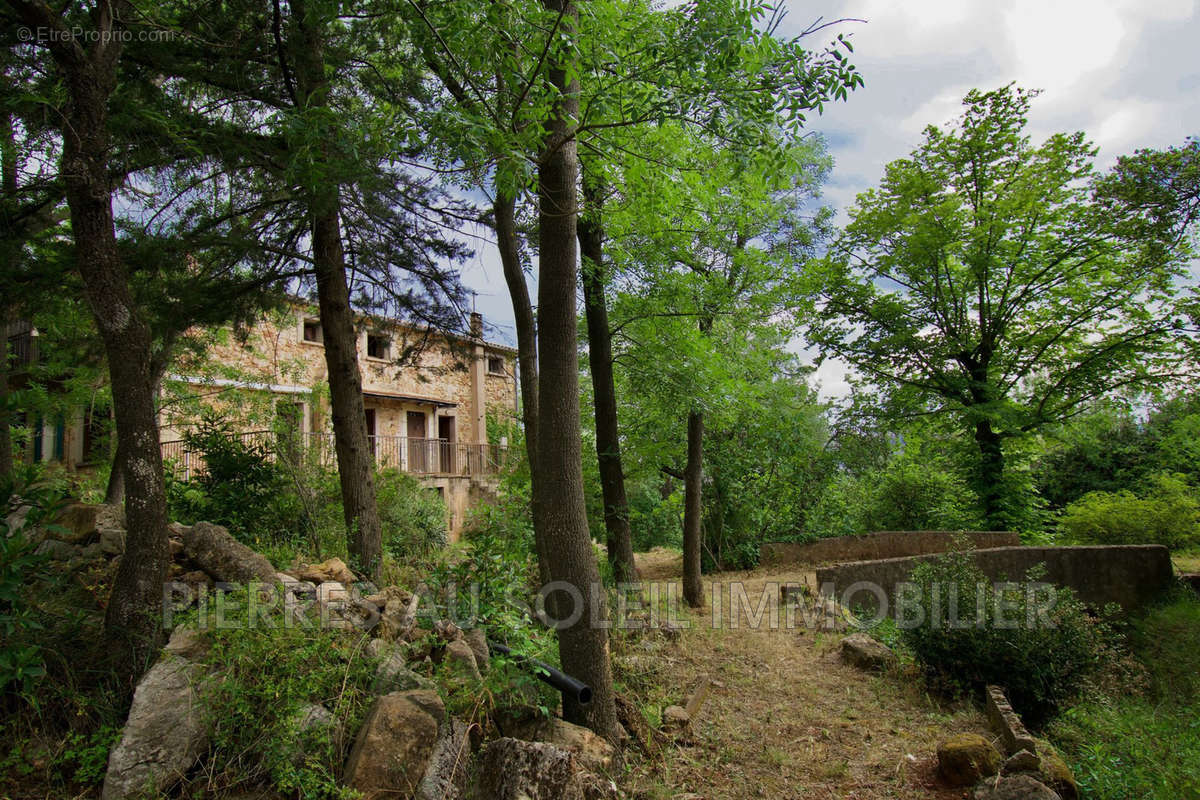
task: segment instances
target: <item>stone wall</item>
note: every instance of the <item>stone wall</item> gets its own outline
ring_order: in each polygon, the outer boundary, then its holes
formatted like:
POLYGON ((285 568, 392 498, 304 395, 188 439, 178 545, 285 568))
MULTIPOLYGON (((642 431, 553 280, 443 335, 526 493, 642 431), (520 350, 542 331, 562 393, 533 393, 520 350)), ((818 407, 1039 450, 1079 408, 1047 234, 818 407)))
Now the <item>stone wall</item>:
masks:
POLYGON ((1020 546, 1019 535, 1014 532, 975 531, 965 532, 939 531, 880 531, 861 536, 834 537, 805 543, 767 543, 760 547, 760 564, 767 566, 802 564, 812 564, 897 558, 945 552, 953 546, 955 537, 965 534, 977 549, 1020 546))
MULTIPOLYGON (((1127 609, 1136 608, 1150 601, 1172 586, 1174 577, 1169 551, 1163 545, 1126 545, 1122 546, 1008 547, 976 550, 973 554, 976 562, 986 577, 991 581, 1021 580, 1031 568, 1044 563, 1046 582, 1073 589, 1083 602, 1097 609, 1114 602, 1127 609)), ((897 585, 906 580, 915 566, 939 557, 933 555, 842 564, 819 568, 815 572, 816 583, 822 592, 832 592, 839 597, 854 583, 867 583, 880 587, 889 598, 894 598, 897 585)), ((869 605, 870 595, 863 591, 850 605, 869 605)))

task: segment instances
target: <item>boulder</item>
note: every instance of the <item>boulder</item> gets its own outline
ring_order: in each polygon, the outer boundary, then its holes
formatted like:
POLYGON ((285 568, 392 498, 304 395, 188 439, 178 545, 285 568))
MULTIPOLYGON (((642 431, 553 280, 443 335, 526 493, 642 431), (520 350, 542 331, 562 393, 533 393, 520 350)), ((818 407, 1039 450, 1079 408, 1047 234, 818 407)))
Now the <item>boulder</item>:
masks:
POLYGON ((470 648, 474 656, 476 664, 480 672, 486 674, 490 667, 490 649, 487 643, 485 631, 481 628, 472 628, 464 632, 464 639, 470 648))
POLYGON ((323 562, 313 565, 303 565, 291 572, 295 577, 303 581, 309 581, 316 584, 328 582, 336 582, 346 585, 354 584, 358 579, 340 558, 331 558, 323 562))
POLYGON ((416 596, 410 596, 406 603, 398 599, 389 599, 380 615, 378 623, 374 629, 374 635, 388 641, 407 640, 414 628, 416 615, 416 596))
POLYGON ((203 634, 194 627, 181 625, 175 628, 163 650, 170 655, 190 661, 199 661, 210 650, 211 644, 203 634))
POLYGON ((608 771, 612 767, 616 751, 610 743, 587 728, 567 722, 557 717, 551 717, 524 721, 504 731, 512 737, 528 741, 538 741, 553 745, 573 753, 581 766, 591 771, 608 771))
POLYGON ((153 667, 142 679, 135 691, 130 712, 120 740, 110 753, 101 800, 120 800, 143 796, 144 792, 161 793, 180 779, 193 767, 207 749, 208 735, 201 710, 197 705, 195 685, 202 673, 199 666, 184 659, 168 656, 153 667))
POLYGON ((473 651, 466 641, 459 639, 451 641, 446 645, 442 663, 444 668, 465 678, 477 681, 481 679, 481 674, 476 662, 473 651))
POLYGON ((359 731, 347 762, 343 777, 345 785, 362 793, 365 800, 398 797, 411 797, 423 780, 446 722, 445 708, 436 692, 427 690, 390 693, 378 698, 370 709, 359 731))
MULTIPOLYGON (((413 671, 407 664, 404 655, 398 648, 392 647, 389 652, 383 654, 371 687, 374 694, 380 695, 417 689, 435 689, 434 681, 413 671)), ((384 643, 376 638, 372 643, 377 642, 384 643)))
POLYGON ((507 737, 492 741, 482 752, 478 767, 479 796, 494 800, 599 800, 618 797, 616 788, 580 768, 571 752, 542 742, 529 742, 507 737))
POLYGON ((1078 800, 1080 795, 1076 780, 1070 768, 1058 753, 1048 748, 1039 747, 1040 765, 1038 780, 1060 795, 1063 800, 1078 800))
POLYGON ((291 720, 291 729, 297 734, 290 738, 287 744, 291 751, 288 755, 291 762, 298 766, 302 765, 309 754, 308 748, 313 740, 311 734, 326 728, 336 750, 340 750, 343 731, 335 716, 323 706, 318 704, 304 704, 297 709, 291 720))
POLYGON ((1005 775, 1021 772, 1036 772, 1040 770, 1041 762, 1040 758, 1033 752, 1026 750, 1020 750, 1007 758, 1004 762, 1001 771, 1005 775))
POLYGON ((52 523, 59 528, 48 532, 48 537, 76 544, 83 544, 95 538, 101 529, 124 529, 125 525, 123 509, 119 506, 98 504, 72 503, 64 508, 52 523))
POLYGON ((965 786, 977 783, 980 779, 996 774, 1002 762, 1002 756, 996 748, 988 739, 976 734, 965 733, 956 735, 940 743, 937 748, 938 770, 944 781, 955 786, 965 786))
POLYGON ((459 720, 451 718, 439 738, 428 766, 413 800, 459 800, 467 795, 469 777, 469 766, 472 756, 468 726, 459 720))
POLYGON ((662 713, 662 718, 663 728, 668 731, 678 731, 687 728, 690 724, 691 720, 691 716, 684 707, 676 705, 672 705, 665 708, 662 713))
POLYGON ((117 528, 104 528, 99 531, 99 545, 105 555, 115 556, 123 554, 125 549, 126 535, 125 530, 117 528))
POLYGON ((1031 776, 1023 774, 1008 776, 999 776, 986 779, 977 785, 971 795, 972 800, 1062 800, 1058 794, 1031 776))
POLYGON ((101 558, 106 554, 100 542, 94 542, 82 547, 78 557, 87 560, 95 560, 101 558))
POLYGON ((68 561, 81 556, 84 548, 66 541, 52 539, 46 539, 39 544, 35 550, 35 555, 45 556, 54 561, 68 561))
POLYGON ((194 526, 171 525, 172 529, 182 540, 186 556, 218 582, 276 584, 276 571, 265 557, 233 538, 224 527, 205 522, 197 522, 194 526))
POLYGON ((897 661, 896 655, 890 648, 864 633, 855 633, 844 638, 841 643, 841 656, 845 662, 864 670, 884 670, 894 665, 897 661))

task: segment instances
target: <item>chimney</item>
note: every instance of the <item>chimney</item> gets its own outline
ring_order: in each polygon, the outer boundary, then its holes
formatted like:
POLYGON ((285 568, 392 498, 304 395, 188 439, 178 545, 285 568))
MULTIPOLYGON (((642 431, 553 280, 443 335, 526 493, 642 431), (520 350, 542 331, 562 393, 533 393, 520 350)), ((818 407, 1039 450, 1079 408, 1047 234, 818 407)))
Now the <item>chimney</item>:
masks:
POLYGON ((473 441, 478 444, 487 444, 486 417, 486 354, 483 339, 483 318, 478 312, 472 312, 470 318, 470 334, 473 341, 472 348, 472 358, 470 370, 471 396, 471 417, 473 430, 473 441))
POLYGON ((481 314, 477 312, 472 312, 470 315, 469 332, 472 338, 482 338, 483 334, 483 319, 481 314))

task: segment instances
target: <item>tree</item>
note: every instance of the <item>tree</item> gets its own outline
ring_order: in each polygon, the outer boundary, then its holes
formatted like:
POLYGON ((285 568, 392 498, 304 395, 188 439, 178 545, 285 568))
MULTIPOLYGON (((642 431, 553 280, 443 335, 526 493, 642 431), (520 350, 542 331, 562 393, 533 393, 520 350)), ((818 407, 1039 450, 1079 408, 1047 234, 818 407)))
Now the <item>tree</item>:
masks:
POLYGON ((100 3, 80 16, 98 36, 82 45, 71 33, 69 19, 41 1, 10 0, 9 4, 27 26, 48 32, 45 42, 65 84, 67 101, 61 124, 62 149, 61 173, 70 213, 78 271, 107 354, 112 381, 118 437, 126 442, 125 481, 130 491, 125 504, 127 531, 126 549, 114 581, 105 618, 106 633, 115 643, 126 673, 136 677, 150 661, 161 637, 160 603, 169 560, 166 507, 152 377, 150 333, 133 296, 116 237, 110 167, 108 105, 116 87, 126 18, 133 12, 129 2, 100 3))
POLYGON ((996 529, 1009 526, 1005 443, 1078 412, 1090 401, 1112 391, 1186 375, 1182 346, 1188 332, 1180 312, 1182 271, 1190 247, 1176 232, 1179 210, 1169 212, 1171 223, 1158 224, 1137 204, 1104 201, 1107 190, 1093 168, 1094 150, 1082 133, 1057 134, 1035 147, 1024 131, 1033 93, 1009 86, 993 91, 968 93, 963 116, 950 128, 927 127, 923 144, 908 157, 889 164, 880 187, 859 196, 843 234, 811 271, 821 311, 806 329, 809 342, 848 361, 905 413, 952 414, 971 431, 977 451, 975 483, 987 524, 996 529))

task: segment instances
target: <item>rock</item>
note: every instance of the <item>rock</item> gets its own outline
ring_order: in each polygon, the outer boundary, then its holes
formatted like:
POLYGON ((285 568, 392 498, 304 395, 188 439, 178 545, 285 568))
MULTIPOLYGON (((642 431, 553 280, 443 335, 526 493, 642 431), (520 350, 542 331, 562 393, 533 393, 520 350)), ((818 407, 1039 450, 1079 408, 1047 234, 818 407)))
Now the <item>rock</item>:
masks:
POLYGON ((986 779, 976 786, 971 796, 972 800, 1061 800, 1059 795, 1034 778, 1023 774, 1008 776, 999 776, 986 779))
POLYGON ((433 628, 433 632, 444 642, 448 643, 456 641, 460 641, 464 639, 464 635, 461 629, 452 621, 443 619, 435 621, 433 628))
POLYGON ((307 746, 312 743, 314 734, 322 729, 327 729, 336 750, 340 750, 343 731, 335 716, 321 704, 306 704, 299 707, 291 721, 291 728, 297 734, 289 739, 288 745, 292 748, 289 757, 290 761, 297 766, 302 765, 308 753, 307 746))
POLYGON ((460 639, 449 642, 446 646, 442 664, 451 671, 473 680, 477 681, 481 679, 481 673, 476 663, 474 653, 466 641, 460 639))
POLYGON ((452 717, 444 728, 436 745, 428 766, 413 800, 459 800, 465 796, 468 788, 469 766, 472 755, 467 725, 452 717))
POLYGON ((183 659, 168 656, 153 667, 142 679, 135 691, 129 716, 120 740, 110 753, 101 800, 119 800, 141 796, 147 791, 158 793, 176 783, 198 761, 208 747, 208 735, 201 710, 196 703, 195 683, 202 673, 199 666, 183 659))
POLYGON ((347 586, 357 582, 357 578, 340 558, 331 558, 323 562, 313 565, 302 565, 291 573, 300 580, 307 581, 317 584, 328 582, 337 582, 347 586))
MULTIPOLYGON (((434 689, 435 685, 433 681, 417 673, 408 666, 403 653, 393 646, 390 651, 382 655, 383 660, 378 665, 371 689, 374 694, 380 695, 417 689, 434 689)), ((385 643, 375 638, 371 643, 378 642, 386 647, 385 643)))
POLYGON ((210 648, 210 643, 204 635, 194 627, 181 625, 175 628, 163 650, 171 655, 190 661, 200 661, 210 648))
POLYGON ((343 777, 344 784, 363 793, 365 800, 412 796, 422 781, 431 761, 441 732, 445 725, 445 709, 436 692, 427 690, 390 693, 378 698, 372 706, 357 736, 347 762, 343 777))
POLYGON ((663 729, 670 731, 676 731, 684 729, 690 725, 691 717, 683 706, 673 705, 666 707, 663 711, 662 715, 663 729))
POLYGON ((1001 772, 1006 775, 1021 772, 1036 772, 1040 770, 1041 762, 1040 758, 1034 753, 1027 750, 1020 750, 1009 757, 1004 761, 1001 772))
POLYGON ((173 560, 178 559, 184 554, 184 548, 182 540, 175 536, 169 536, 168 540, 170 556, 173 560))
POLYGON ((35 550, 35 555, 46 556, 53 561, 68 561, 81 556, 83 548, 65 541, 54 539, 45 539, 35 550))
POLYGON ((62 510, 52 523, 59 529, 48 531, 48 537, 76 544, 84 544, 96 537, 100 529, 124 529, 125 525, 123 510, 120 506, 97 504, 73 503, 62 510))
POLYGON ((27 525, 27 518, 33 507, 24 503, 16 508, 5 517, 5 523, 8 537, 22 531, 28 541, 38 544, 45 538, 45 532, 32 530, 27 525))
POLYGON ((233 538, 224 527, 205 522, 198 522, 190 527, 174 525, 183 543, 185 552, 190 560, 219 582, 240 583, 257 583, 276 584, 275 570, 266 558, 233 538))
POLYGON ((844 661, 856 667, 866 670, 884 670, 894 665, 898 661, 895 653, 889 648, 868 635, 863 633, 856 633, 843 638, 841 644, 841 656, 844 661))
POLYGON ((1027 730, 1018 716, 1009 703, 1002 688, 995 686, 987 686, 985 690, 987 716, 993 729, 1002 739, 1006 753, 1012 754, 1022 750, 1037 752, 1036 742, 1027 730))
POLYGON ((937 748, 938 770, 944 781, 955 786, 964 786, 973 784, 986 777, 996 774, 1002 762, 1002 756, 993 744, 981 735, 965 733, 956 735, 940 743, 937 748))
POLYGON ((531 720, 512 726, 505 732, 514 738, 530 741, 539 741, 570 751, 583 767, 591 771, 607 771, 611 769, 616 752, 613 745, 587 728, 567 722, 557 717, 550 717, 531 720))
POLYGON ((478 767, 479 796, 494 800, 598 800, 617 797, 616 788, 581 769, 569 751, 541 742, 528 742, 512 738, 501 738, 491 742, 482 752, 478 767))
POLYGON ((381 610, 393 603, 403 606, 408 606, 412 598, 412 593, 397 586, 391 585, 385 587, 379 591, 363 598, 365 602, 371 603, 377 606, 381 610))
POLYGON ((419 595, 409 595, 408 600, 404 601, 398 597, 387 599, 384 611, 380 615, 379 621, 374 630, 375 635, 388 641, 407 640, 414 628, 419 595))
POLYGON ((106 554, 100 542, 94 542, 81 548, 79 556, 86 560, 94 560, 100 558, 106 554))
POLYGON ((490 649, 487 643, 485 631, 481 628, 472 628, 464 632, 464 639, 474 655, 475 662, 480 672, 486 674, 490 667, 490 649))
POLYGON ((1079 790, 1074 776, 1070 768, 1058 753, 1048 748, 1039 747, 1040 767, 1038 779, 1047 786, 1059 794, 1063 800, 1079 800, 1079 790))
POLYGON ((99 531, 99 544, 105 554, 114 556, 123 554, 125 549, 126 533, 123 529, 113 528, 106 528, 99 531))

